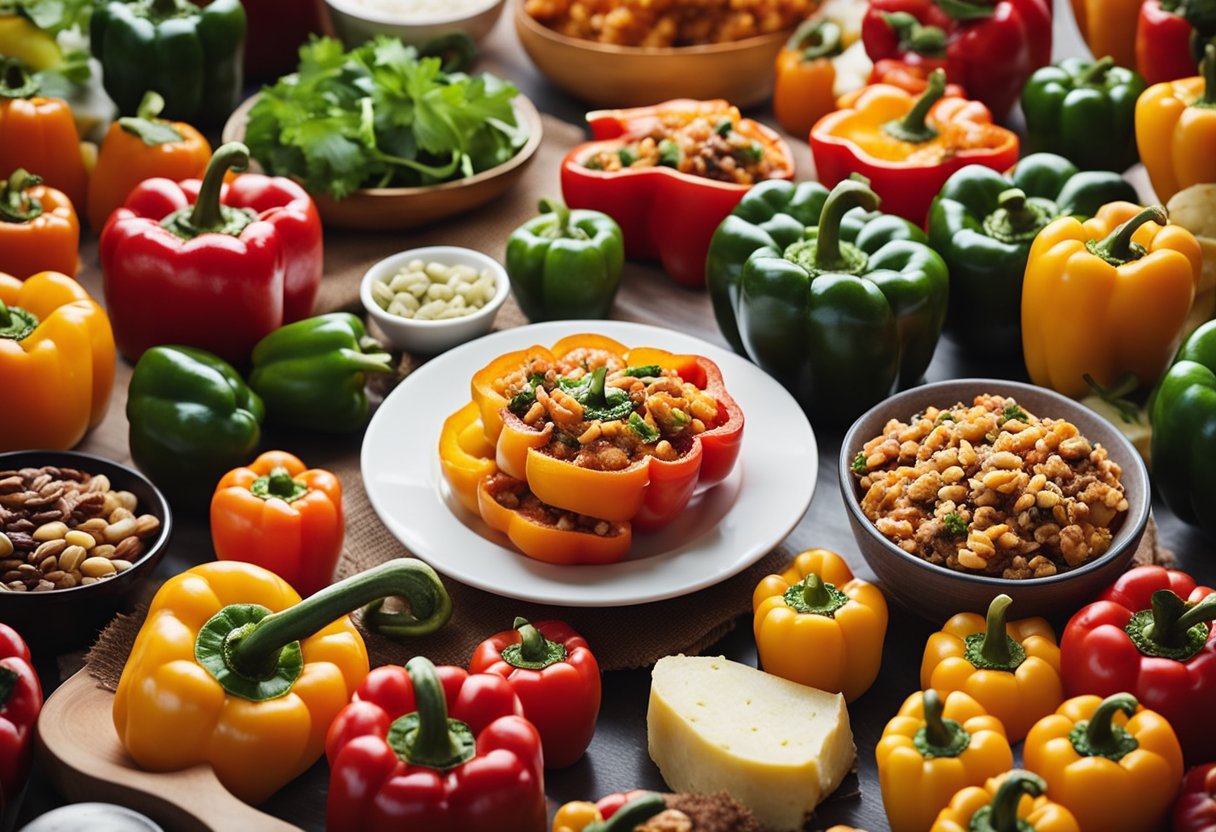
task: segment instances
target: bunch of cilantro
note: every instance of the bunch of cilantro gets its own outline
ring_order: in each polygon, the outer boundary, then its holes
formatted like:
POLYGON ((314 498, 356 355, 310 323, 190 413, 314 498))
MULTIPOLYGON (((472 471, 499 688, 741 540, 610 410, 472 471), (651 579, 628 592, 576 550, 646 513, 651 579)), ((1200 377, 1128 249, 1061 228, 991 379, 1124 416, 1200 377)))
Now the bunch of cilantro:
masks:
POLYGON ((301 48, 299 71, 263 89, 250 114, 244 139, 255 159, 271 174, 297 176, 309 191, 341 199, 357 188, 421 186, 467 177, 510 160, 527 141, 526 131, 518 124, 511 102, 518 92, 514 86, 488 74, 443 73, 439 57, 420 58, 415 49, 387 36, 381 36, 346 53, 339 41, 327 38, 315 39, 301 48))

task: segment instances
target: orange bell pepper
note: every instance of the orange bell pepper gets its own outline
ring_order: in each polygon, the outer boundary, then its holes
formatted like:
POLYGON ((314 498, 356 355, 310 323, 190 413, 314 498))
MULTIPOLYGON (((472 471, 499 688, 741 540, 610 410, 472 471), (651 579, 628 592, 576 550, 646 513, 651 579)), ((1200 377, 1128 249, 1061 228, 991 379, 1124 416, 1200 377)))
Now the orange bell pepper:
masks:
POLYGON ((495 445, 486 438, 480 419, 477 404, 470 402, 446 419, 441 432, 439 450, 441 466, 446 479, 454 494, 468 511, 478 515, 478 487, 481 481, 498 472, 494 461, 495 445))
POLYGON ((852 702, 869 689, 879 673, 888 617, 887 604, 877 586, 855 578, 842 557, 828 550, 814 549, 800 553, 782 574, 764 577, 753 592, 754 634, 762 669, 795 682, 844 695, 846 701, 852 702))
POLYGON ((115 345, 109 321, 101 307, 71 277, 53 272, 41 272, 24 281, 0 272, 0 374, 5 380, 4 394, 10 406, 0 407, 0 451, 39 448, 67 449, 77 444, 91 427, 98 425, 106 415, 115 374, 115 345))
POLYGON ((0 270, 23 278, 40 271, 54 271, 70 274, 77 272, 79 239, 79 223, 71 202, 62 192, 41 184, 41 178, 19 168, 10 175, 6 181, 0 180, 0 270))
POLYGON ((1075 20, 1084 40, 1095 57, 1110 55, 1120 67, 1136 67, 1135 44, 1136 32, 1142 0, 1071 0, 1075 20))
POLYGON ((175 181, 202 179, 211 156, 211 147, 205 138, 192 126, 183 122, 173 122, 157 118, 164 106, 164 99, 153 90, 145 93, 136 116, 120 118, 111 125, 100 147, 96 166, 89 181, 87 211, 88 223, 98 234, 112 212, 122 206, 133 188, 145 179, 162 177, 175 181))
POLYGON ((912 694, 885 728, 876 748, 876 757, 883 803, 892 832, 924 832, 956 793, 967 786, 983 784, 987 779, 1009 770, 1013 764, 1012 752, 1000 721, 986 713, 981 705, 962 691, 950 692, 943 700, 934 689, 912 694))
POLYGON ((1000 719, 1011 742, 1019 742, 1039 719, 1055 711, 1064 698, 1060 669, 1060 651, 1050 624, 1039 617, 1006 622, 1006 611, 1013 599, 1002 593, 992 600, 986 618, 973 613, 960 613, 949 619, 940 631, 931 635, 925 646, 920 674, 922 688, 933 688, 943 691, 962 690, 979 702, 988 713, 1000 719))
POLYGON ((1143 209, 1130 203, 1118 202, 1103 206, 1094 217, 1083 224, 1073 217, 1058 218, 1039 233, 1030 248, 1022 289, 1022 338, 1026 368, 1033 382, 1078 399, 1091 391, 1084 377, 1088 373, 1100 386, 1111 390, 1127 372, 1135 375, 1140 384, 1151 388, 1164 373, 1178 349, 1195 294, 1202 265, 1202 250, 1192 234, 1178 225, 1165 225, 1167 215, 1160 205, 1143 209))
POLYGON ((1093 694, 1065 700, 1056 713, 1043 718, 1031 730, 1022 749, 1025 767, 1039 773, 1046 781, 1053 798, 1072 812, 1082 829, 1106 832, 1143 832, 1155 829, 1166 819, 1183 778, 1183 756, 1175 731, 1161 715, 1141 707, 1133 696, 1124 692, 1103 699, 1093 694))
POLYGON ((1164 203, 1180 191, 1195 184, 1216 182, 1216 96, 1216 44, 1208 43, 1199 76, 1155 84, 1143 92, 1136 101, 1135 118, 1136 141, 1144 164, 1158 199, 1164 203))
POLYGON ((229 471, 218 483, 209 508, 213 544, 219 560, 234 560, 252 563, 274 572, 305 597, 331 584, 345 535, 341 485, 336 475, 322 469, 308 469, 298 457, 282 451, 270 451, 262 454, 248 466, 229 471))
POLYGON ((0 178, 7 178, 20 167, 39 175, 47 185, 64 192, 78 213, 84 208, 88 178, 81 150, 79 137, 69 104, 61 99, 37 96, 39 85, 19 61, 0 57, 0 178))
POLYGON ((818 120, 836 109, 838 97, 864 87, 870 63, 860 38, 865 5, 851 0, 829 0, 797 28, 776 58, 772 108, 777 120, 787 132, 803 139, 818 120))
POLYGON ((1072 814, 1064 807, 1051 801, 1045 796, 1046 782, 1036 774, 1023 770, 1013 770, 1007 774, 989 779, 983 787, 971 786, 957 793, 948 807, 939 814, 930 832, 971 832, 976 829, 990 832, 1081 832, 1081 828, 1072 814))

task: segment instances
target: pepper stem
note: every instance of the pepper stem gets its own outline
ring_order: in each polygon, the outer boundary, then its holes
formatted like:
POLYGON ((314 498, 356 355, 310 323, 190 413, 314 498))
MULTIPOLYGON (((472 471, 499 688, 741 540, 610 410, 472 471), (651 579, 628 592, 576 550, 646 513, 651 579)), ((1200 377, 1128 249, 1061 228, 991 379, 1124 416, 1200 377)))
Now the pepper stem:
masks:
POLYGON ((919 96, 904 118, 888 122, 882 126, 887 134, 899 140, 918 144, 930 141, 938 136, 939 132, 926 121, 932 107, 944 96, 946 85, 946 72, 939 68, 930 73, 925 91, 919 96))
POLYGON ((1006 210, 1010 225, 1014 231, 1023 231, 1037 224, 1038 215, 1027 207, 1027 196, 1023 190, 1016 188, 1004 190, 998 197, 998 208, 1006 210))
POLYGON ((6 667, 0 667, 0 707, 3 707, 7 702, 15 688, 19 677, 16 672, 6 667))
POLYGON ((307 485, 295 481, 286 467, 282 466, 275 466, 267 475, 257 478, 253 483, 250 490, 253 495, 264 500, 277 498, 289 503, 299 499, 306 495, 309 490, 307 485))
POLYGON ((802 597, 805 604, 809 607, 823 607, 830 602, 831 596, 828 592, 821 577, 815 573, 810 573, 803 579, 802 597))
POLYGON ((853 179, 846 179, 837 184, 826 198, 818 220, 814 264, 817 269, 824 272, 852 270, 853 264, 847 256, 840 239, 840 228, 844 215, 857 206, 867 211, 877 210, 881 200, 866 182, 853 179))
POLYGON ((944 53, 947 42, 945 31, 938 27, 924 25, 914 16, 908 12, 880 13, 881 17, 899 38, 899 51, 909 51, 928 56, 938 56, 944 53))
POLYGON ((923 704, 926 736, 930 744, 937 746, 944 746, 949 744, 951 736, 944 723, 943 715, 944 709, 944 703, 936 690, 930 688, 923 693, 923 704))
POLYGON ((177 0, 152 0, 151 7, 154 16, 161 18, 170 17, 175 15, 179 12, 180 8, 177 0))
POLYGON ((1204 57, 1200 64, 1200 73, 1204 80, 1204 90, 1202 95, 1191 105, 1202 108, 1216 108, 1216 43, 1208 42, 1204 49, 1204 57))
POLYGON ((148 90, 144 95, 137 109, 136 117, 140 119, 151 121, 155 120, 164 109, 165 102, 162 96, 154 90, 148 90))
POLYGON ((1104 82, 1106 74, 1115 64, 1113 57, 1108 55, 1095 62, 1088 67, 1076 78, 1075 86, 1100 85, 1104 82))
POLYGON ((556 224, 557 236, 566 236, 569 227, 570 211, 567 205, 561 199, 553 199, 546 197, 542 197, 539 203, 539 209, 541 213, 552 213, 556 214, 556 224))
POLYGON ((971 832, 1022 832, 1030 827, 1018 819, 1018 806, 1023 796, 1038 797, 1046 791, 1047 785, 1043 778, 1031 772, 1019 769, 1011 770, 1002 782, 989 805, 978 810, 972 818, 970 828, 971 832))
POLYGON ((1007 633, 1007 611, 1012 602, 1011 596, 1000 594, 993 599, 987 611, 985 632, 969 634, 965 639, 966 648, 965 656, 977 669, 999 670, 1013 672, 1025 659, 1025 651, 1019 642, 1007 633))
POLYGON ((1138 389, 1139 385, 1138 377, 1133 372, 1124 372, 1109 389, 1104 387, 1088 373, 1083 374, 1083 379, 1094 395, 1104 402, 1115 408, 1124 422, 1130 424, 1138 424, 1142 421, 1139 407, 1133 402, 1126 398, 1138 389))
POLYGON ((1086 246, 1089 251, 1112 265, 1119 266, 1142 257, 1146 254, 1145 248, 1132 242, 1132 237, 1141 226, 1150 221, 1163 225, 1168 221, 1168 215, 1165 208, 1159 204, 1145 208, 1130 219, 1118 226, 1105 238, 1099 241, 1095 240, 1088 241, 1086 246))
POLYGON ((0 181, 0 222, 23 223, 31 221, 44 213, 41 201, 26 193, 27 189, 33 188, 43 182, 42 178, 32 174, 21 167, 12 172, 6 181, 0 181))
POLYGON ((553 664, 563 661, 567 658, 567 651, 564 645, 548 640, 543 633, 522 617, 515 617, 512 627, 521 634, 519 643, 506 646, 501 653, 502 658, 511 666, 523 669, 541 670, 553 664))
POLYGON ((11 57, 0 57, 0 99, 31 98, 39 92, 40 85, 25 63, 19 59, 11 57))
POLYGON ((1187 608, 1188 604, 1175 593, 1169 590, 1157 590, 1151 598, 1152 620, 1141 630, 1145 636, 1168 647, 1177 647, 1185 644, 1188 630, 1195 625, 1216 619, 1216 593, 1211 594, 1201 601, 1187 608))
POLYGON ((1070 734, 1070 738, 1077 753, 1083 756, 1098 756, 1117 761, 1138 747, 1139 743, 1126 729, 1115 725, 1113 721, 1116 714, 1121 711, 1129 717, 1134 715, 1138 706, 1136 698, 1129 693, 1119 693, 1108 697, 1098 706, 1090 720, 1077 722, 1070 734))
POLYGON ((787 44, 787 49, 800 52, 802 61, 811 61, 822 58, 832 57, 843 52, 843 31, 838 24, 830 20, 822 20, 816 21, 812 19, 803 22, 794 32, 787 44))
POLYGON ((250 160, 250 151, 244 144, 237 142, 230 142, 217 149, 209 162, 193 209, 190 216, 190 225, 201 231, 216 231, 224 224, 220 199, 224 179, 229 169, 246 170, 250 160))
POLYGON ((23 340, 31 334, 39 324, 39 319, 32 313, 20 307, 10 307, 0 300, 0 339, 19 341, 23 340))
POLYGON ((465 723, 449 718, 444 689, 432 661, 417 655, 407 663, 406 670, 411 682, 417 710, 397 720, 390 729, 388 741, 401 758, 412 764, 440 770, 451 769, 475 755, 475 740, 470 729, 465 723))
POLYGON ((913 739, 914 746, 921 755, 927 759, 956 757, 969 747, 971 736, 957 721, 944 718, 944 702, 936 690, 927 688, 923 694, 924 726, 918 730, 913 739))
POLYGON ((937 6, 954 20, 964 21, 988 18, 992 16, 994 12, 993 6, 982 3, 965 2, 967 0, 935 0, 937 6))

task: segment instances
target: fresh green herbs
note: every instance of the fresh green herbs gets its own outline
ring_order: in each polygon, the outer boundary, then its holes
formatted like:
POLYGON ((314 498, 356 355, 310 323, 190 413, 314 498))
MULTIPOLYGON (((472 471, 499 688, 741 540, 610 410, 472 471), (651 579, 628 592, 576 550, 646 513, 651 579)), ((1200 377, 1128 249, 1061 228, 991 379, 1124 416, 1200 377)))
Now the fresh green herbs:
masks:
POLYGON ((740 159, 746 162, 759 163, 764 158, 764 149, 759 143, 753 143, 738 149, 737 154, 740 159))
POLYGON ((681 153, 678 145, 673 141, 669 139, 664 139, 658 144, 659 162, 659 166, 678 167, 681 157, 681 153))
POLYGON ((715 127, 715 132, 722 137, 726 137, 733 131, 733 122, 728 118, 720 120, 715 127))
POLYGON ((962 537, 966 535, 967 531, 967 523, 958 512, 950 512, 943 518, 946 529, 953 537, 962 537))
POLYGON ((1029 422, 1029 415, 1015 402, 1011 402, 1005 406, 1002 412, 1003 421, 1017 420, 1024 423, 1029 422))
POLYGON ((623 389, 605 386, 607 368, 601 366, 589 374, 578 379, 559 378, 556 384, 584 407, 584 419, 608 421, 625 418, 633 409, 633 403, 628 393, 623 389))
POLYGON ((638 156, 630 149, 626 147, 620 149, 617 153, 619 159, 622 167, 628 167, 638 160, 638 156))
POLYGON ((947 421, 957 422, 957 420, 951 411, 942 411, 936 419, 936 424, 941 424, 947 421))
POLYGON ((526 131, 518 124, 512 104, 518 89, 491 75, 444 74, 439 57, 419 58, 416 50, 393 38, 381 36, 346 53, 339 41, 328 38, 315 39, 300 49, 300 70, 263 89, 250 114, 245 139, 257 161, 271 174, 297 176, 309 190, 341 199, 357 188, 427 185, 463 178, 506 162, 527 142, 526 131))
POLYGON ((686 412, 678 408, 673 408, 670 413, 671 417, 671 426, 676 432, 681 431, 691 423, 692 419, 686 412))
POLYGON ((851 470, 855 473, 860 474, 864 474, 867 470, 866 454, 863 452, 858 452, 851 463, 851 470))
POLYGON ((532 374, 523 388, 512 397, 508 404, 508 409, 517 416, 522 418, 530 409, 536 401, 536 388, 543 384, 544 376, 540 374, 532 374))
POLYGON ((628 423, 629 427, 638 435, 642 442, 647 444, 655 442, 660 438, 660 432, 654 427, 649 424, 635 411, 629 414, 628 423))
POLYGON ((623 375, 630 377, 642 378, 657 377, 661 376, 661 367, 658 365, 645 365, 641 366, 625 368, 623 375))

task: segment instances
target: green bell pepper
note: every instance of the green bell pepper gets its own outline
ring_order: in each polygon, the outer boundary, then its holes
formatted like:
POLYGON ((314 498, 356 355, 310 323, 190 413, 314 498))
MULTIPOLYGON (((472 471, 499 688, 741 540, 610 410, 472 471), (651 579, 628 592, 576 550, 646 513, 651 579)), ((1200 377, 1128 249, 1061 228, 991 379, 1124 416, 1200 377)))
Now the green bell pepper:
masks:
POLYGON ((523 224, 510 235, 506 250, 506 267, 516 299, 526 316, 533 322, 554 320, 608 317, 621 279, 624 256, 622 231, 609 215, 593 210, 570 210, 562 202, 542 199, 539 206, 542 215, 523 224))
POLYGON ((263 403, 231 366, 217 356, 195 347, 157 346, 144 352, 134 369, 129 386, 126 411, 129 423, 129 446, 134 461, 178 506, 198 509, 207 506, 216 484, 228 469, 248 463, 259 444, 264 410, 263 403))
POLYGON ((1069 57, 1056 65, 1041 68, 1032 74, 1024 87, 1021 101, 1026 123, 1027 150, 1052 152, 1064 156, 1083 170, 1104 170, 1123 172, 1138 161, 1134 124, 1135 101, 1146 88, 1146 81, 1135 70, 1114 66, 1112 58, 1106 57, 1096 62, 1069 57))
POLYGON ((201 8, 186 0, 105 0, 93 12, 90 25, 90 41, 94 55, 102 63, 104 88, 123 115, 135 115, 145 93, 152 89, 162 95, 166 103, 161 115, 164 119, 186 121, 200 127, 221 125, 239 103, 242 87, 243 44, 247 20, 240 0, 213 0, 201 8))
POLYGON ((1118 174, 1104 171, 1081 172, 1066 158, 1041 152, 1023 158, 1007 176, 980 165, 968 165, 949 177, 931 206, 928 221, 929 243, 948 264, 950 277, 950 302, 946 328, 960 344, 983 356, 1006 357, 1021 356, 1021 289, 1031 244, 1041 229, 1060 216, 1092 217, 1103 204, 1123 200, 1137 203, 1136 190, 1118 174))
POLYGON ((265 336, 253 349, 250 386, 265 402, 269 422, 277 426, 329 432, 349 432, 361 428, 368 415, 368 399, 365 386, 367 373, 393 373, 389 354, 382 351, 379 342, 367 336, 362 320, 349 313, 339 312, 317 316, 286 325, 265 336))
POLYGON ((1154 488, 1162 494, 1168 506, 1185 522, 1199 526, 1212 536, 1216 536, 1216 492, 1211 483, 1211 462, 1216 459, 1216 321, 1209 321, 1194 332, 1184 343, 1176 360, 1154 393, 1150 408, 1152 461, 1154 488))
POLYGON ((725 338, 783 384, 816 415, 838 422, 849 420, 893 391, 919 382, 932 357, 946 314, 948 279, 946 264, 926 243, 924 232, 899 217, 874 213, 880 200, 862 180, 844 180, 829 193, 820 183, 770 180, 753 187, 714 233, 707 257, 707 280, 717 320, 725 338))

